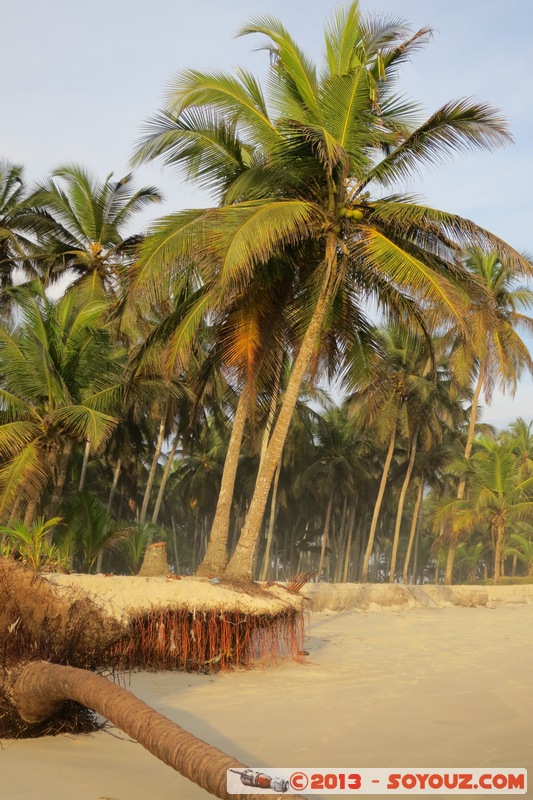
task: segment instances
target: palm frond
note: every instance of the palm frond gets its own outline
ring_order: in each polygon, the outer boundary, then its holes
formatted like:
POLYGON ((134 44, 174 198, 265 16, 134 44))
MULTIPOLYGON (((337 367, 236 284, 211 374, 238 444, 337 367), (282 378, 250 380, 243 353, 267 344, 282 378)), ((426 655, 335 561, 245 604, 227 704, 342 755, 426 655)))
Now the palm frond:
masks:
POLYGON ((50 414, 50 419, 65 430, 68 435, 81 441, 90 440, 94 448, 98 448, 102 444, 109 439, 114 428, 118 423, 118 419, 95 409, 82 405, 72 405, 61 407, 50 414))
MULTIPOLYGON (((239 32, 239 36, 259 33, 267 37, 267 42, 264 46, 272 55, 274 69, 278 77, 285 87, 286 94, 297 103, 301 110, 309 115, 309 121, 320 122, 321 118, 320 108, 318 100, 318 83, 315 67, 300 49, 281 22, 277 18, 270 16, 258 16, 245 25, 239 32)), ((278 109, 282 117, 286 115, 287 108, 282 107, 278 109)), ((282 99, 284 95, 280 94, 278 98, 282 99)))
POLYGON ((387 156, 371 169, 359 186, 360 190, 373 181, 387 186, 401 179, 408 180, 415 174, 420 174, 422 167, 431 167, 436 164, 443 163, 452 155, 465 150, 486 149, 490 150, 512 141, 506 122, 497 110, 487 104, 474 102, 468 99, 463 99, 445 104, 387 156))
POLYGON ((241 132, 244 139, 248 137, 250 141, 256 140, 268 146, 278 139, 279 134, 276 128, 265 113, 265 109, 255 96, 249 92, 249 82, 240 75, 233 76, 214 71, 205 73, 194 70, 187 70, 178 74, 173 80, 167 95, 167 110, 178 118, 187 109, 209 107, 223 118, 228 125, 235 124, 237 132, 241 132))
POLYGON ((28 501, 39 501, 50 476, 49 468, 45 454, 37 441, 33 441, 28 444, 6 463, 0 466, 0 515, 11 509, 14 502, 18 497, 28 501))

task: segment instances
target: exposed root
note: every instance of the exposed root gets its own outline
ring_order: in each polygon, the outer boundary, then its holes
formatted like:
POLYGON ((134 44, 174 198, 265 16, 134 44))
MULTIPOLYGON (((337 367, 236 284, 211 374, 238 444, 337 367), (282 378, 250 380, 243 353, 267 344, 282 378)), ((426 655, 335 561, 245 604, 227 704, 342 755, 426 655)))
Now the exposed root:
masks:
POLYGON ((273 614, 246 614, 236 611, 222 610, 198 611, 192 612, 186 609, 167 608, 133 614, 128 633, 109 649, 110 661, 121 669, 139 668, 159 670, 180 669, 203 672, 238 667, 250 667, 253 663, 270 664, 286 658, 301 660, 299 653, 303 644, 304 628, 302 612, 292 608, 273 614))

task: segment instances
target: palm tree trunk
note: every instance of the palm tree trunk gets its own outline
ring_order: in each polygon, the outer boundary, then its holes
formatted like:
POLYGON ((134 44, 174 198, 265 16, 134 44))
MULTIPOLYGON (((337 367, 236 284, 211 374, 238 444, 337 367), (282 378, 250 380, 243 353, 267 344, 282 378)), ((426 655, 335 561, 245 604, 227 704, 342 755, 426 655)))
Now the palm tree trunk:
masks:
MULTIPOLYGON (((243 770, 245 766, 216 748, 197 738, 148 706, 126 689, 114 684, 108 679, 85 670, 36 660, 25 666, 16 681, 13 694, 19 715, 27 722, 36 724, 50 718, 65 700, 74 700, 112 721, 115 725, 165 763, 205 790, 224 800, 230 800, 234 796, 227 793, 227 772, 229 768, 243 770)), ((257 796, 245 794, 239 797, 251 800, 257 796)))
POLYGON ((169 479, 172 466, 176 453, 179 441, 179 437, 176 433, 171 450, 168 456, 161 482, 152 516, 152 523, 156 524, 159 514, 168 480, 169 479))
POLYGON ((48 516, 51 517, 55 516, 61 500, 63 491, 65 485, 70 457, 73 449, 73 441, 67 438, 60 459, 59 473, 58 474, 57 481, 52 494, 48 509, 48 516))
POLYGON ((197 571, 199 576, 219 575, 225 570, 227 563, 227 549, 233 497, 245 425, 248 414, 249 396, 246 386, 239 397, 225 460, 215 515, 205 556, 197 571))
MULTIPOLYGON (((479 401, 485 377, 485 365, 483 360, 480 365, 477 383, 474 393, 471 408, 469 426, 464 454, 465 459, 470 458, 474 441, 479 401)), ((453 569, 458 539, 457 535, 452 534, 448 554, 444 584, 451 585, 453 578, 453 569)), ((464 476, 460 481, 457 494, 457 500, 463 500, 466 485, 466 479, 464 476)))
POLYGON ((141 525, 145 523, 147 514, 147 511, 158 462, 161 452, 164 439, 166 416, 164 416, 160 422, 159 431, 154 454, 143 499, 139 520, 141 525))
POLYGON ((260 469, 266 457, 271 433, 279 401, 279 393, 281 378, 282 364, 282 360, 280 359, 279 367, 276 374, 275 383, 273 387, 268 416, 263 434, 261 446, 259 468, 260 469))
POLYGON ((103 568, 103 558, 105 550, 105 547, 103 547, 99 550, 96 563, 96 568, 95 570, 96 574, 101 574, 103 571, 102 566, 103 568))
POLYGON ((28 527, 32 525, 36 513, 37 507, 37 501, 30 500, 27 504, 25 512, 24 521, 24 525, 28 527))
POLYGON ((86 477, 87 467, 90 454, 91 446, 90 440, 87 439, 85 447, 81 473, 79 482, 78 491, 83 491, 85 483, 86 477))
MULTIPOLYGON (((414 544, 414 551, 413 562, 412 575, 411 582, 415 584, 418 582, 418 557, 419 553, 420 533, 420 513, 417 521, 414 544)), ((424 569, 425 564, 422 568, 422 574, 424 569)))
POLYGON ((329 533, 330 523, 333 504, 333 490, 332 490, 329 498, 323 532, 320 559, 318 569, 318 581, 322 582, 322 574, 325 558, 326 549, 329 533))
POLYGON ((115 492, 117 487, 120 474, 121 466, 121 458, 119 458, 114 471, 113 480, 108 500, 107 509, 108 514, 110 514, 113 500, 115 492))
POLYGON ((279 479, 281 468, 281 462, 277 467, 273 483, 270 514, 270 517, 268 525, 267 538, 260 579, 262 581, 266 581, 268 577, 270 562, 270 557, 274 532, 277 509, 277 498, 279 479))
POLYGON ((7 526, 11 527, 14 522, 19 518, 20 510, 23 498, 21 494, 19 493, 14 503, 10 514, 7 522, 7 526))
POLYGON ((368 581, 369 563, 373 548, 380 512, 393 455, 396 436, 396 426, 391 435, 389 446, 383 471, 377 498, 373 514, 367 547, 365 552, 361 574, 361 582, 364 583, 368 581))
POLYGON ((193 543, 192 560, 191 567, 193 571, 195 571, 198 563, 199 551, 199 510, 196 506, 195 515, 195 519, 193 539, 193 543))
POLYGON ((342 582, 345 583, 348 581, 348 577, 350 562, 350 558, 352 546, 353 533, 355 525, 356 506, 354 501, 351 508, 348 524, 348 535, 345 553, 344 569, 343 573, 342 582))
POLYGON ((310 322, 295 360, 263 464, 258 473, 253 496, 244 526, 238 543, 226 572, 227 577, 239 580, 252 580, 253 566, 264 513, 275 471, 280 460, 302 382, 316 348, 328 306, 333 293, 337 260, 336 245, 336 238, 332 237, 328 242, 327 251, 328 272, 310 322))
POLYGON ((496 528, 495 556, 494 565, 494 583, 496 584, 499 580, 502 573, 501 569, 503 548, 503 542, 505 530, 504 526, 502 524, 498 524, 496 528))
MULTIPOLYGON (((481 362, 478 379, 474 393, 471 408, 469 426, 464 454, 465 459, 470 458, 475 434, 475 428, 477 420, 479 401, 485 378, 485 371, 486 371, 484 362, 481 362)), ((464 497, 464 485, 463 485, 461 497, 459 497, 459 493, 461 489, 461 484, 458 491, 458 500, 464 497)))
POLYGON ((336 583, 340 582, 343 570, 345 550, 346 550, 346 542, 348 535, 348 521, 347 517, 348 499, 346 494, 343 501, 343 507, 341 515, 341 520, 339 528, 339 533, 337 541, 334 547, 334 551, 336 556, 335 570, 334 575, 333 582, 336 583))
POLYGON ((414 465, 417 447, 417 443, 418 429, 414 433, 411 448, 410 456, 407 470, 400 494, 398 503, 391 559, 389 579, 389 583, 394 583, 395 577, 396 563, 404 505, 414 465))
MULTIPOLYGON (((416 499, 411 526, 410 533, 403 571, 403 583, 406 584, 409 582, 409 566, 413 544, 419 521, 423 495, 424 481, 421 477, 416 499)), ((414 576, 414 569, 413 571, 413 578, 414 576)))

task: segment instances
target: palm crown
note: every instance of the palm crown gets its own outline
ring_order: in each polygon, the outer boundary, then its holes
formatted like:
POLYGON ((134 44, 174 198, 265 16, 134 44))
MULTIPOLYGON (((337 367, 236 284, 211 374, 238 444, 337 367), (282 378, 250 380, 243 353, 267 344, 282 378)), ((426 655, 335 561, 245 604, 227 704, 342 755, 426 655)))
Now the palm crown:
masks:
POLYGON ((28 201, 40 208, 42 215, 54 221, 53 227, 39 249, 38 257, 44 264, 49 277, 53 279, 66 269, 71 269, 80 277, 91 273, 108 289, 116 285, 117 272, 128 251, 132 256, 132 249, 141 237, 124 237, 124 232, 133 216, 149 204, 160 201, 162 195, 153 187, 144 187, 136 191, 132 186, 133 176, 129 174, 114 182, 111 174, 102 182, 97 180, 81 167, 74 165, 68 165, 56 169, 49 180, 38 187, 28 201))

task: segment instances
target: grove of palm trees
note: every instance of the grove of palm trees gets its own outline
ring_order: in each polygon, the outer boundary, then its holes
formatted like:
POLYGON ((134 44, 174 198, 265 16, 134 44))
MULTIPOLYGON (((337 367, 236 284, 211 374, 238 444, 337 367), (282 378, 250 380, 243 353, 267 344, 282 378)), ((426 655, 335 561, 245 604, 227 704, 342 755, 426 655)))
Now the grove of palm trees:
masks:
MULTIPOLYGON (((140 211, 161 201, 157 187, 136 187, 135 175, 98 177, 81 164, 64 164, 32 185, 20 163, 0 163, 0 557, 41 572, 137 575, 148 545, 165 541, 170 574, 245 585, 251 581, 286 582, 304 572, 317 582, 458 583, 533 582, 533 423, 519 418, 502 431, 484 423, 482 410, 497 389, 512 396, 521 378, 533 373, 527 338, 533 331, 532 262, 509 243, 450 209, 434 209, 409 191, 414 175, 442 168, 460 152, 491 151, 512 140, 503 114, 483 100, 453 99, 425 116, 402 92, 402 69, 432 35, 393 19, 364 15, 355 1, 334 12, 325 26, 322 63, 314 64, 279 19, 266 15, 249 20, 239 33, 265 48, 268 74, 263 81, 247 70, 182 70, 172 79, 164 105, 146 124, 132 156, 132 169, 152 161, 211 194, 211 206, 177 211, 155 220, 146 231, 135 222, 140 211)), ((57 652, 50 660, 93 669, 57 652)), ((90 703, 85 693, 59 694, 90 703)))

